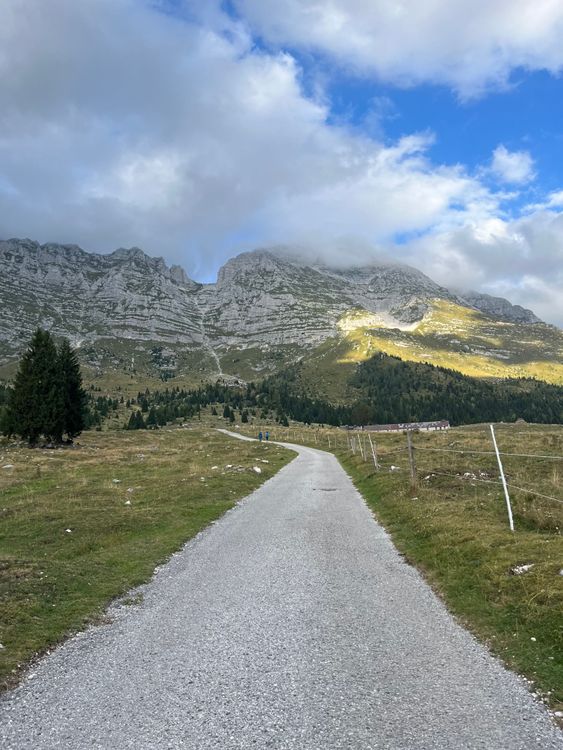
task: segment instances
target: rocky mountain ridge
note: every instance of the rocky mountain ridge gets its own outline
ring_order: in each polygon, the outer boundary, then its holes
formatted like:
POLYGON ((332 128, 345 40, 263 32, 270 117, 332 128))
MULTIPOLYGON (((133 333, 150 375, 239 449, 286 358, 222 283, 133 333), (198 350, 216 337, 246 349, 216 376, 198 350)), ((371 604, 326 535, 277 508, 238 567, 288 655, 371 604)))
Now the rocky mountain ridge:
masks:
POLYGON ((475 293, 462 296, 440 286, 419 271, 406 265, 379 263, 361 267, 338 269, 299 261, 282 248, 264 249, 242 254, 228 261, 220 270, 215 284, 200 284, 190 279, 179 266, 168 267, 162 258, 152 258, 138 248, 120 249, 106 255, 88 253, 75 245, 40 244, 29 240, 14 239, 0 242, 0 305, 0 360, 6 362, 18 356, 34 329, 39 325, 58 335, 66 335, 81 351, 84 362, 98 368, 107 365, 124 368, 143 366, 172 373, 196 365, 204 373, 222 373, 226 365, 228 374, 237 375, 232 352, 247 352, 245 368, 258 374, 299 357, 333 337, 342 336, 342 318, 367 317, 367 328, 408 330, 417 327, 432 311, 437 301, 504 323, 526 325, 541 324, 532 312, 501 299, 475 293))

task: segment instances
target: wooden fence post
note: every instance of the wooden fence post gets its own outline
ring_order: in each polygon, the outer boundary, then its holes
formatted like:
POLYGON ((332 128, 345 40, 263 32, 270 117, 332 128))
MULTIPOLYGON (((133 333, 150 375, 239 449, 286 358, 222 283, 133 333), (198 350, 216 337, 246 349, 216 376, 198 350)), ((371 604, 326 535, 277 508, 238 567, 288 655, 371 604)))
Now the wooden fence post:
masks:
POLYGON ((358 438, 358 442, 359 446, 360 454, 363 460, 365 461, 365 457, 362 443, 361 436, 361 434, 358 438))
POLYGON ((409 461, 410 469, 410 473, 411 489, 413 492, 416 491, 417 485, 417 479, 415 458, 414 451, 415 451, 412 440, 412 434, 410 430, 406 430, 407 438, 407 445, 409 461))

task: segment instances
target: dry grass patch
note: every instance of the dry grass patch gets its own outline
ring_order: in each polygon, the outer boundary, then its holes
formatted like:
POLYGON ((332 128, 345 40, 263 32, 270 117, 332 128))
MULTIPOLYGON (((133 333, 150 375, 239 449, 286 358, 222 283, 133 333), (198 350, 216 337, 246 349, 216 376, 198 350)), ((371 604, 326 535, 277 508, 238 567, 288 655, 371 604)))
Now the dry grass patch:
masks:
POLYGON ((5 687, 12 683, 29 660, 101 614, 110 601, 150 578, 155 566, 292 459, 292 454, 274 446, 239 442, 205 428, 145 432, 85 433, 76 449, 40 450, 0 443, 0 613, 0 685, 5 687), (257 461, 262 473, 252 470, 257 461))

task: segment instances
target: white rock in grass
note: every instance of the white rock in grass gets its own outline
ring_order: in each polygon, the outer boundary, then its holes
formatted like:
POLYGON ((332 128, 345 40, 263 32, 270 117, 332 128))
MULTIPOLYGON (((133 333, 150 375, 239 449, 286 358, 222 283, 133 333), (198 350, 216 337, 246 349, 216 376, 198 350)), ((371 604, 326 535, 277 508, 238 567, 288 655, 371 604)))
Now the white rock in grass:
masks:
POLYGON ((262 473, 262 469, 254 465, 253 470, 255 473, 260 474, 262 473))
POLYGON ((510 573, 514 575, 521 575, 527 572, 533 568, 535 564, 532 563, 528 564, 524 564, 515 566, 510 569, 510 573))
POLYGON ((4 469, 9 470, 14 468, 14 465, 12 464, 7 464, 1 467, 4 469))
POLYGON ((64 531, 67 533, 72 533, 72 529, 68 528, 64 531))
POLYGON ((129 487, 128 489, 127 487, 127 493, 132 493, 134 492, 134 488, 133 487, 129 487))
POLYGON ((5 649, 5 646, 4 645, 0 643, 0 650, 3 649, 5 649))
POLYGON ((213 470, 217 470, 219 467, 215 465, 216 466, 212 466, 211 469, 213 470))
POLYGON ((112 483, 114 484, 118 484, 121 483, 121 480, 117 479, 112 479, 112 483))
POLYGON ((129 506, 131 505, 131 501, 130 500, 126 500, 124 504, 129 506))

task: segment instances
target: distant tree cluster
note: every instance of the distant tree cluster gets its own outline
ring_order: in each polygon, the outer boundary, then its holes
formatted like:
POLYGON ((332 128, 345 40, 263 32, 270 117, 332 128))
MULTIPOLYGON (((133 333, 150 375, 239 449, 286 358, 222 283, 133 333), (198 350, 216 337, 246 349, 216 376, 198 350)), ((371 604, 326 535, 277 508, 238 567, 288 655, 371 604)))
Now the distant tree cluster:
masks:
POLYGON ((15 379, 13 389, 9 389, 6 407, 3 416, 2 430, 7 436, 17 435, 34 445, 42 439, 55 443, 61 443, 65 440, 72 441, 86 426, 86 394, 82 387, 82 378, 77 356, 65 338, 58 348, 50 332, 38 329, 33 336, 20 364, 15 379))
POLYGON ((487 380, 469 377, 452 370, 423 363, 405 362, 396 357, 379 353, 359 366, 350 383, 359 391, 358 401, 351 410, 350 419, 352 424, 386 423, 447 419, 454 425, 492 421, 514 421, 518 418, 537 423, 563 423, 563 388, 532 379, 487 380))

